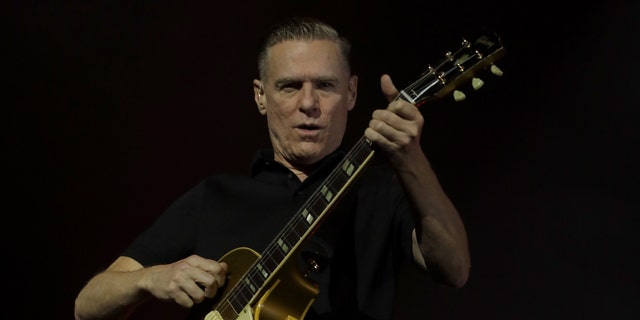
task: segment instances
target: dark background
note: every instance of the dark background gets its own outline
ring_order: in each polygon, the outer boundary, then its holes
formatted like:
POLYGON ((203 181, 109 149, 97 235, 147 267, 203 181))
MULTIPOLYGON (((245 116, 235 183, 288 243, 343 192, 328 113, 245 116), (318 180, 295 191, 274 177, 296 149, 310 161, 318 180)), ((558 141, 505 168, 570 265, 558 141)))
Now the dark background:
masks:
MULTIPOLYGON (((568 3, 545 1, 387 1, 383 2, 305 1, 216 2, 208 1, 9 1, 2 4, 4 97, 3 118, 4 167, 6 171, 2 251, 5 310, 14 319, 72 319, 74 299, 86 280, 112 262, 130 241, 174 199, 206 175, 220 171, 246 172, 254 149, 268 144, 265 119, 259 115, 253 102, 251 80, 256 77, 256 49, 264 29, 280 18, 295 14, 312 14, 333 24, 354 42, 355 70, 360 75, 359 98, 346 141, 359 139, 372 109, 385 106, 378 84, 380 74, 390 73, 399 87, 406 85, 449 50, 456 48, 461 37, 484 26, 501 33, 508 55, 498 62, 505 76, 484 75, 485 87, 459 104, 447 99, 421 108, 426 119, 422 143, 444 187, 458 207, 468 230, 473 267, 467 287, 459 290, 437 286, 411 268, 404 271, 396 319, 603 319, 628 319, 638 312, 638 209, 639 84, 638 75, 640 5, 611 1, 568 3)), ((138 319, 180 318, 179 308, 152 302, 139 311, 138 319)))

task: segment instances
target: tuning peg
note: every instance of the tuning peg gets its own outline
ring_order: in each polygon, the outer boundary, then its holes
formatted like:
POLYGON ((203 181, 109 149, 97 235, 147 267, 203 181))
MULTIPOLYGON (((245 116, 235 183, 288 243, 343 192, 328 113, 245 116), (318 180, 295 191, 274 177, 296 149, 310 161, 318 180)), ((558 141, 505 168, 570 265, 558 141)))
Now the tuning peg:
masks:
POLYGON ((453 95, 454 100, 457 102, 461 101, 465 99, 466 99, 466 95, 461 91, 457 90, 454 90, 453 95))
POLYGON ((474 89, 474 90, 478 90, 484 85, 484 81, 479 78, 476 78, 474 77, 471 82, 474 89))
POLYGON ((504 72, 495 65, 491 65, 490 69, 493 74, 498 76, 502 76, 504 72))

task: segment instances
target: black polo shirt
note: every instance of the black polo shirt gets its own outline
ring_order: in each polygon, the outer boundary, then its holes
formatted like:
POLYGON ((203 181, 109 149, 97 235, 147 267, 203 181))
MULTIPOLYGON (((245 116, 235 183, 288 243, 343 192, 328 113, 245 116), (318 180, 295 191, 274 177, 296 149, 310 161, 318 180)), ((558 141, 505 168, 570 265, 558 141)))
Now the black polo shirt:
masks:
MULTIPOLYGON (((136 238, 122 254, 136 260, 145 266, 171 263, 193 254, 217 260, 230 251, 240 247, 248 247, 260 254, 276 236, 344 156, 344 152, 339 150, 323 159, 303 183, 286 168, 274 161, 272 150, 262 150, 257 153, 249 176, 215 174, 203 180, 176 200, 151 226, 136 238)), ((311 273, 311 277, 321 288, 306 319, 315 319, 332 311, 340 319, 358 314, 363 318, 391 320, 398 272, 402 259, 411 259, 411 232, 413 225, 411 213, 402 188, 392 170, 376 156, 312 237, 301 245, 300 256, 310 257, 322 263, 320 272, 311 273)))

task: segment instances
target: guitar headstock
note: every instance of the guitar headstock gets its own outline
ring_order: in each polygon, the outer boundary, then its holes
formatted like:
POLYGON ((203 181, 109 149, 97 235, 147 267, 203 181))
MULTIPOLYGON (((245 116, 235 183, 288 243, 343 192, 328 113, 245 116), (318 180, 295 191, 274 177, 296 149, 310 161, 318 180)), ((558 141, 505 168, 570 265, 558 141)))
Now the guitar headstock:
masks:
POLYGON ((456 101, 465 100, 465 94, 456 89, 464 83, 470 81, 473 88, 478 91, 485 82, 476 76, 487 69, 497 76, 502 76, 502 72, 494 63, 506 54, 500 37, 494 33, 482 33, 471 40, 463 39, 461 45, 457 50, 446 52, 443 59, 435 66, 429 65, 427 70, 412 84, 400 92, 396 99, 403 99, 413 103, 418 106, 430 100, 439 99, 451 94, 456 101))

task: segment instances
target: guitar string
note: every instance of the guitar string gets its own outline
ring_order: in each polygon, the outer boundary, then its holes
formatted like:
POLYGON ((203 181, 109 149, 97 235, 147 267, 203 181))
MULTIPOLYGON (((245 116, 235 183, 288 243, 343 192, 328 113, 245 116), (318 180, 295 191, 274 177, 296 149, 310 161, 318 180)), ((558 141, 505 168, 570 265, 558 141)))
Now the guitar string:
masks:
MULTIPOLYGON (((471 59, 477 56, 477 53, 471 50, 471 45, 470 43, 466 46, 464 45, 458 49, 455 53, 452 54, 450 58, 443 59, 436 67, 431 69, 430 71, 423 74, 419 79, 415 81, 405 89, 408 92, 416 92, 416 88, 420 87, 424 87, 425 79, 431 77, 437 77, 433 81, 427 82, 429 85, 427 89, 432 85, 436 83, 441 79, 437 76, 437 72, 444 68, 448 64, 452 61, 456 61, 461 55, 461 53, 465 51, 469 51, 473 52, 470 56, 459 64, 462 65, 471 59)), ((456 65, 443 73, 444 76, 448 76, 452 71, 456 69, 456 65)), ((417 99, 425 95, 424 93, 412 97, 414 103, 418 103, 417 99)), ((399 97, 396 98, 402 98, 400 95, 399 97)))

